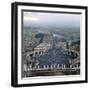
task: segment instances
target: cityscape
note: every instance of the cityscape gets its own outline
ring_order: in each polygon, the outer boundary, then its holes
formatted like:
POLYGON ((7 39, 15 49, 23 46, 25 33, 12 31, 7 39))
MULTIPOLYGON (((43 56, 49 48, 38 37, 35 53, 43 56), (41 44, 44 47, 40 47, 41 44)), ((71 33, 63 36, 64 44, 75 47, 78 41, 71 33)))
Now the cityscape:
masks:
POLYGON ((80 75, 80 16, 76 14, 71 14, 53 13, 35 12, 23 12, 23 21, 22 40, 22 79, 23 77, 27 77, 46 76, 55 76, 60 75, 58 76, 69 75, 80 75))

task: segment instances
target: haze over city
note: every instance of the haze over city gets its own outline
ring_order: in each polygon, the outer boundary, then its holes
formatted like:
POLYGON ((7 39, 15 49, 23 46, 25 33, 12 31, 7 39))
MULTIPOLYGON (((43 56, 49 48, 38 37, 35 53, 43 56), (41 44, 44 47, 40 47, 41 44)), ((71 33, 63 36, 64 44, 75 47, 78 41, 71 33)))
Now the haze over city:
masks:
POLYGON ((50 13, 36 12, 23 12, 24 27, 34 27, 32 26, 37 27, 79 27, 80 25, 80 14, 71 14, 57 13, 50 13))

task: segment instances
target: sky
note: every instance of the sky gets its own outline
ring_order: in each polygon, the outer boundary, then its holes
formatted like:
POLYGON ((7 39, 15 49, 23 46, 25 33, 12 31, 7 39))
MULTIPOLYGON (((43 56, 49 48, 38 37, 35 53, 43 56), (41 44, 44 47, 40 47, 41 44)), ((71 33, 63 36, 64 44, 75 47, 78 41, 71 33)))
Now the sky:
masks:
POLYGON ((24 10, 23 15, 23 22, 25 27, 31 27, 32 26, 39 27, 37 26, 42 27, 80 27, 80 14, 72 14, 58 13, 52 13, 54 14, 50 13, 47 13, 43 12, 45 13, 41 12, 25 12, 24 10))

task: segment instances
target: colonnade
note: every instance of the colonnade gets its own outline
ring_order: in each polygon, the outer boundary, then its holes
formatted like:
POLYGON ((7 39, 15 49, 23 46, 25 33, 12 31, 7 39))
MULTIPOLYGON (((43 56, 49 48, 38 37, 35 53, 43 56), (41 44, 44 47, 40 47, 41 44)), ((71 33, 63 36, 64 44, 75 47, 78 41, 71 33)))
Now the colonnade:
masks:
MULTIPOLYGON (((30 64, 28 68, 26 64, 23 65, 23 69, 24 71, 37 70, 48 70, 61 69, 72 69, 73 67, 71 63, 69 67, 65 67, 67 66, 65 64, 61 64, 60 66, 60 64, 56 64, 46 65, 42 65, 42 67, 38 65, 32 68, 32 64, 31 66, 30 64)), ((78 67, 79 66, 75 67, 78 68, 78 67)))

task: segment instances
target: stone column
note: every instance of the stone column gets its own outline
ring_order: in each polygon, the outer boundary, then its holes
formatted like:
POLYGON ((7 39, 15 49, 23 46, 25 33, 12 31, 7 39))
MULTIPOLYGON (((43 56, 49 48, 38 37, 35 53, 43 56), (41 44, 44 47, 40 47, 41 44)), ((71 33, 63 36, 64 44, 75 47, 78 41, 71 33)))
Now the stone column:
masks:
POLYGON ((66 67, 66 65, 63 65, 64 70, 66 67))
POLYGON ((46 65, 43 65, 43 68, 46 69, 46 65))
POLYGON ((56 64, 54 64, 54 69, 56 66, 56 64))
POLYGON ((70 68, 72 68, 72 65, 70 65, 70 68))
POLYGON ((37 65, 37 69, 40 69, 40 67, 41 66, 37 65))
POLYGON ((26 71, 27 71, 27 65, 25 63, 23 66, 23 70, 26 71))
POLYGON ((47 66, 46 66, 48 70, 49 68, 48 64, 47 66))
POLYGON ((50 68, 53 69, 53 65, 51 64, 50 68))
POLYGON ((29 65, 30 70, 32 70, 32 65, 29 65))
POLYGON ((57 63, 57 69, 61 68, 60 67, 59 63, 58 65, 57 63))

